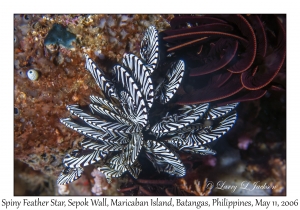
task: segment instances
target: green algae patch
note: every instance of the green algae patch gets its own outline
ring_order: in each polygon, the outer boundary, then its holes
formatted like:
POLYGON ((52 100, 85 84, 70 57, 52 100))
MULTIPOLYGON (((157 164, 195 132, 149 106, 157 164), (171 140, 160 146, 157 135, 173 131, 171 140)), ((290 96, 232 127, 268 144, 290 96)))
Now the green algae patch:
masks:
POLYGON ((48 33, 48 34, 45 39, 44 42, 45 45, 61 45, 65 47, 70 49, 75 47, 71 44, 76 41, 76 35, 68 31, 67 28, 60 24, 54 24, 52 28, 48 33))

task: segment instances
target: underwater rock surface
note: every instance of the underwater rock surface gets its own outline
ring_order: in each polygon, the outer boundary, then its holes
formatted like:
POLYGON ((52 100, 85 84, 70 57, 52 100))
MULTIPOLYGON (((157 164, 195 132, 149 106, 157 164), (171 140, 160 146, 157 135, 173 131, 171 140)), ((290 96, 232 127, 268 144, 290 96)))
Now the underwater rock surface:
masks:
POLYGON ((157 15, 14 15, 14 33, 15 37, 14 50, 14 148, 15 158, 30 165, 34 170, 40 170, 49 176, 57 176, 62 167, 62 159, 64 155, 70 148, 74 148, 82 138, 78 133, 70 131, 59 122, 59 118, 69 116, 65 106, 69 104, 76 103, 83 106, 88 104, 90 95, 100 92, 93 78, 84 68, 84 58, 83 53, 91 52, 92 58, 99 61, 100 66, 105 72, 111 63, 117 63, 125 51, 139 52, 139 46, 143 32, 150 24, 155 26, 160 30, 168 26, 167 19, 173 17, 157 15), (30 69, 34 69, 40 72, 38 80, 32 82, 25 74, 30 69), (59 28, 61 32, 74 34, 59 36, 53 32, 59 28), (52 43, 60 44, 49 50, 46 46, 52 43), (70 50, 70 41, 75 40, 76 35, 74 50, 70 50), (57 37, 61 38, 60 42, 57 37))

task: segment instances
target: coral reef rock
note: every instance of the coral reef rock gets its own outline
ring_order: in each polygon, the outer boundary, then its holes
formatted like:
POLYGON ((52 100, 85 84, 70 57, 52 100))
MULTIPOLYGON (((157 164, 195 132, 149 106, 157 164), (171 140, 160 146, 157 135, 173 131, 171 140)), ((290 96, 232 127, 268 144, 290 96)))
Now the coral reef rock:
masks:
POLYGON ((40 170, 49 176, 57 176, 62 169, 62 159, 64 155, 70 148, 74 148, 82 138, 78 133, 72 132, 59 122, 59 118, 69 116, 65 108, 66 104, 76 103, 80 105, 87 105, 89 101, 89 96, 98 91, 92 76, 84 68, 84 60, 83 53, 91 52, 93 59, 100 59, 102 67, 105 72, 108 63, 122 58, 122 54, 127 51, 138 53, 140 40, 144 30, 150 25, 154 25, 161 31, 169 26, 168 20, 172 19, 172 15, 106 15, 102 14, 96 15, 28 15, 15 14, 14 19, 14 143, 14 152, 15 158, 30 165, 34 170, 40 170), (69 43, 64 47, 60 44, 51 50, 47 48, 48 43, 46 37, 50 36, 51 28, 64 26, 68 32, 75 35, 69 35, 72 41, 76 35, 76 41, 73 46, 73 50, 67 48, 69 43), (35 69, 39 71, 39 79, 33 82, 27 78, 26 73, 30 69, 35 69))

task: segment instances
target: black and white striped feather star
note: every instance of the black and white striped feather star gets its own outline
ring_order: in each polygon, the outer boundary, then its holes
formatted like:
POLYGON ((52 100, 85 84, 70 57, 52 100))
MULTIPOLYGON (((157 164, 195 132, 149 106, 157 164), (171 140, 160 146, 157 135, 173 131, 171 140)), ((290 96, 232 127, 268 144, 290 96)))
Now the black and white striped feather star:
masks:
POLYGON ((183 60, 172 62, 163 81, 154 87, 153 73, 159 66, 159 50, 158 33, 154 26, 150 26, 146 31, 141 42, 140 58, 132 54, 124 54, 122 65, 115 65, 112 70, 114 79, 110 80, 89 56, 85 53, 86 68, 92 75, 100 89, 107 98, 103 98, 94 95, 90 96, 91 103, 88 107, 89 111, 77 105, 68 105, 67 109, 72 116, 59 120, 67 127, 85 136, 80 145, 82 149, 76 150, 66 155, 63 161, 65 168, 58 177, 57 184, 61 185, 70 183, 78 179, 81 175, 85 166, 96 164, 98 170, 102 172, 110 182, 112 178, 118 178, 127 172, 137 179, 144 166, 139 163, 139 157, 143 152, 156 170, 161 173, 166 173, 172 176, 181 177, 186 175, 186 169, 178 153, 186 153, 206 155, 217 153, 207 145, 224 135, 235 123, 237 115, 234 111, 237 103, 219 107, 212 107, 207 103, 195 105, 176 106, 157 122, 152 116, 152 112, 155 106, 161 106, 170 102, 181 84, 185 70, 185 65, 183 60), (214 121, 213 126, 206 126, 205 121, 214 121))
POLYGON ((140 51, 141 58, 145 61, 146 65, 152 74, 157 67, 158 67, 159 57, 159 47, 158 34, 157 30, 154 26, 150 26, 145 32, 141 42, 140 51))
POLYGON ((160 83, 155 91, 156 92, 156 96, 160 101, 160 103, 165 104, 169 102, 172 99, 180 85, 183 78, 183 76, 185 69, 184 61, 180 60, 175 62, 171 63, 170 68, 167 73, 166 78, 160 83))

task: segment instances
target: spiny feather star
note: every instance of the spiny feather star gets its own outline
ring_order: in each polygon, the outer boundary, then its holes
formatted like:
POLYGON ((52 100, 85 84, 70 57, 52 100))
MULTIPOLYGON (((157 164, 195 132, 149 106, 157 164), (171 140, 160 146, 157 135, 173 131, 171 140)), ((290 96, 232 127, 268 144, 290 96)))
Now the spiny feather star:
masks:
POLYGON ((114 82, 109 80, 104 73, 87 54, 85 54, 86 62, 85 68, 92 74, 96 82, 105 95, 106 99, 94 95, 90 96, 90 114, 86 113, 77 105, 68 105, 67 108, 72 116, 68 118, 59 120, 66 126, 84 135, 84 139, 81 143, 82 149, 76 150, 66 155, 63 161, 65 168, 58 177, 57 183, 62 186, 80 178, 84 166, 97 163, 97 169, 104 173, 109 183, 112 178, 120 177, 124 172, 129 172, 134 178, 138 178, 142 168, 138 160, 139 155, 142 151, 158 172, 162 172, 182 178, 186 173, 185 167, 180 159, 178 152, 192 153, 205 155, 206 154, 216 154, 207 144, 221 137, 234 125, 237 115, 233 110, 238 103, 217 107, 210 107, 209 103, 194 105, 185 105, 177 107, 171 114, 167 113, 165 117, 153 125, 149 111, 154 104, 166 104, 172 99, 180 85, 185 71, 185 64, 183 60, 178 60, 170 64, 165 78, 155 86, 151 76, 158 66, 159 60, 159 50, 158 33, 154 26, 150 26, 146 31, 141 42, 141 47, 140 51, 141 59, 132 54, 125 54, 121 65, 114 66, 113 71, 115 78, 114 82), (203 122, 207 120, 217 120, 216 125, 206 127, 203 122), (72 117, 76 116, 77 120, 72 117))

